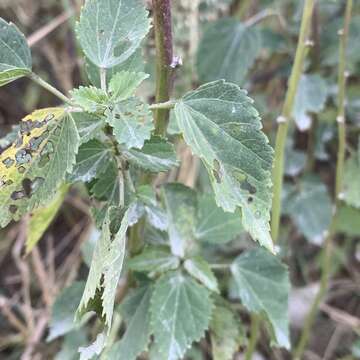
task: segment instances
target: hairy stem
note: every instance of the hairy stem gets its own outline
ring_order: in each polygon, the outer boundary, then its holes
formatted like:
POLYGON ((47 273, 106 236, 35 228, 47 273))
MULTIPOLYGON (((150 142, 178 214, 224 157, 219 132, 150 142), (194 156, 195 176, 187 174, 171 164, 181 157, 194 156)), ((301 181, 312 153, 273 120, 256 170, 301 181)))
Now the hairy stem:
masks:
MULTIPOLYGON (((156 55, 156 102, 161 103, 169 101, 172 84, 172 71, 173 53, 172 30, 171 0, 152 0, 153 7, 154 27, 155 33, 156 55)), ((169 118, 169 108, 157 108, 154 114, 155 118, 155 130, 156 134, 161 135, 165 134, 169 118)))
POLYGON ((174 108, 177 102, 178 101, 171 100, 163 103, 158 103, 150 105, 150 109, 153 110, 166 109, 168 110, 174 108))
POLYGON ((338 124, 338 148, 336 172, 335 197, 335 209, 333 215, 332 220, 328 234, 326 238, 322 252, 321 275, 320 288, 308 314, 305 323, 300 339, 294 351, 294 360, 301 360, 309 339, 311 329, 316 317, 320 305, 327 291, 331 272, 332 242, 335 231, 336 218, 338 213, 339 204, 340 200, 339 196, 341 192, 343 180, 346 145, 345 108, 346 84, 346 53, 353 1, 347 0, 345 15, 344 25, 343 29, 339 31, 340 40, 339 53, 338 82, 338 114, 337 118, 338 124))
POLYGON ((107 92, 106 75, 106 69, 104 68, 100 68, 100 77, 101 89, 106 92, 107 92))
POLYGON ((72 105, 74 105, 69 98, 64 95, 64 94, 48 83, 35 73, 30 73, 28 76, 30 79, 57 97, 65 103, 72 105))
POLYGON ((314 0, 306 0, 304 7, 299 38, 294 63, 289 81, 288 88, 281 116, 279 116, 278 121, 279 125, 276 138, 275 153, 275 157, 273 171, 273 178, 274 190, 272 210, 271 230, 273 241, 276 243, 278 236, 281 212, 281 195, 283 182, 284 164, 284 159, 285 147, 289 124, 289 121, 292 115, 295 98, 307 51, 307 42, 311 26, 311 22, 314 5, 314 0))

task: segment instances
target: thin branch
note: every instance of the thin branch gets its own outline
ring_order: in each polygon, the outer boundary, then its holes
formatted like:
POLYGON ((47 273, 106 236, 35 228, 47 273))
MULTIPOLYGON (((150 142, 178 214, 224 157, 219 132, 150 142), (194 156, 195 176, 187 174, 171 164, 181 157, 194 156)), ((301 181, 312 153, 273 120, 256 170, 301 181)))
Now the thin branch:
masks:
MULTIPOLYGON (((156 102, 159 103, 167 102, 170 98, 170 94, 172 86, 172 79, 173 68, 172 64, 173 60, 172 20, 171 9, 171 0, 152 0, 154 21, 155 40, 156 50, 156 102)), ((160 135, 164 135, 165 134, 169 118, 169 108, 158 108, 155 112, 155 132, 160 135)))

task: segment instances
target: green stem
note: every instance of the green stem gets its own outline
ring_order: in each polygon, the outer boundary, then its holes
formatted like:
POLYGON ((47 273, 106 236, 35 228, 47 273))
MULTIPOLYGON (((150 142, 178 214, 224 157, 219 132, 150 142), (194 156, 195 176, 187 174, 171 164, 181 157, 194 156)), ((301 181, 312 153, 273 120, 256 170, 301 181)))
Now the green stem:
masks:
POLYGON ((304 327, 298 343, 294 352, 294 360, 301 360, 309 339, 311 329, 317 315, 318 309, 326 294, 331 273, 332 251, 332 240, 335 233, 335 225, 340 201, 339 196, 341 192, 343 180, 346 144, 345 109, 346 83, 346 53, 353 1, 347 0, 345 13, 344 28, 339 31, 340 38, 339 55, 338 82, 338 114, 337 118, 338 124, 338 148, 336 172, 335 197, 335 210, 332 219, 328 235, 325 240, 324 246, 322 252, 321 275, 320 288, 313 303, 305 321, 304 327))
POLYGON ((38 74, 32 73, 31 72, 28 76, 30 79, 57 97, 65 103, 72 105, 74 105, 69 98, 68 98, 62 93, 37 75, 38 74))
POLYGON ((273 179, 274 189, 272 210, 271 229, 273 241, 276 242, 278 237, 281 211, 281 195, 283 182, 284 164, 284 159, 285 147, 289 123, 289 119, 291 118, 299 81, 302 73, 305 58, 307 51, 307 41, 311 27, 311 21, 314 4, 314 0, 306 0, 305 2, 301 25, 300 33, 294 63, 291 74, 282 113, 278 120, 279 125, 276 138, 275 153, 273 172, 273 179))
MULTIPOLYGON (((161 103, 169 101, 172 84, 172 74, 173 70, 172 66, 173 58, 172 27, 171 4, 171 0, 152 0, 153 7, 154 27, 155 34, 156 56, 156 102, 161 103)), ((159 135, 165 135, 169 118, 169 108, 157 108, 154 113, 155 119, 155 133, 159 135)))
POLYGON ((100 68, 100 79, 101 89, 105 92, 107 92, 106 74, 106 69, 104 68, 100 68))
POLYGON ((252 314, 251 316, 251 320, 250 337, 247 349, 245 356, 245 360, 251 360, 253 359, 253 355, 255 350, 259 335, 261 322, 260 316, 256 314, 252 314))

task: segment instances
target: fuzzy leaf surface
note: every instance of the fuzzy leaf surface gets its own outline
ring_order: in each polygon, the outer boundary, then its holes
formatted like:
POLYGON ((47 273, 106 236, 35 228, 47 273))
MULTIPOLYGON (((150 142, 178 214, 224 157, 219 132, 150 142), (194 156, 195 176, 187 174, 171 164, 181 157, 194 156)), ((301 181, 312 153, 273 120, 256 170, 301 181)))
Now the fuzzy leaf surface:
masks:
POLYGON ((243 83, 248 71, 254 63, 261 49, 261 36, 259 31, 253 27, 247 27, 234 18, 227 18, 215 22, 209 25, 205 32, 200 44, 197 57, 197 67, 200 80, 204 83, 215 80, 223 79, 234 82, 239 85, 243 83))
POLYGON ((94 139, 80 146, 76 159, 76 163, 70 176, 70 180, 74 182, 77 181, 88 182, 104 173, 108 166, 108 164, 111 160, 112 153, 111 149, 106 145, 98 140, 94 139))
POLYGON ((191 148, 194 154, 200 157, 208 171, 216 198, 216 203, 226 211, 233 212, 240 206, 242 214, 242 222, 244 227, 256 241, 273 251, 273 247, 269 224, 272 195, 271 188, 271 172, 273 157, 273 151, 267 138, 261 130, 262 128, 261 120, 257 111, 252 104, 252 100, 237 86, 220 80, 202 86, 186 95, 176 104, 175 111, 177 121, 186 142, 191 148))
POLYGON ((214 244, 223 244, 232 240, 244 231, 241 221, 241 213, 238 209, 233 213, 225 212, 222 208, 218 207, 212 194, 204 194, 199 199, 198 204, 197 219, 195 233, 195 237, 202 242, 214 244))
POLYGON ((128 149, 133 148, 141 149, 143 146, 145 141, 150 139, 152 130, 154 129, 152 114, 148 105, 144 103, 139 99, 135 97, 116 103, 111 110, 106 110, 106 121, 114 128, 114 135, 119 144, 125 145, 128 149))
POLYGON ((152 350, 152 358, 160 360, 173 360, 182 359, 186 351, 194 341, 200 340, 203 336, 209 325, 213 306, 208 290, 189 277, 185 276, 178 272, 172 272, 163 276, 157 281, 153 295, 151 299, 151 328, 155 338, 154 348, 152 350))
POLYGON ((6 22, 4 19, 0 18, 0 86, 7 84, 30 73, 31 73, 32 65, 31 53, 25 37, 14 24, 6 22))
POLYGON ((105 125, 105 121, 103 117, 96 116, 85 112, 80 113, 73 113, 73 118, 77 127, 80 138, 80 144, 83 144, 89 141, 98 136, 101 130, 105 125))
POLYGON ((138 167, 145 170, 157 173, 167 171, 178 165, 178 161, 177 159, 175 150, 173 145, 162 138, 158 136, 154 136, 149 140, 145 141, 143 148, 140 150, 136 149, 124 150, 123 154, 130 163, 132 163, 138 167))
POLYGON ((217 280, 211 269, 209 264, 205 260, 200 257, 196 257, 189 259, 185 260, 184 265, 185 270, 193 277, 202 283, 206 287, 211 291, 219 292, 217 280))
POLYGON ((72 170, 79 144, 79 136, 72 115, 59 108, 47 108, 49 109, 38 110, 24 118, 20 125, 19 135, 15 143, 0 155, 0 226, 6 226, 12 219, 19 220, 22 215, 33 210, 38 207, 47 203, 55 194, 64 179, 66 174, 72 170))
POLYGON ((136 50, 139 46, 141 41, 146 35, 150 28, 150 21, 144 5, 141 0, 87 0, 82 10, 79 22, 76 27, 77 35, 83 50, 87 57, 92 62, 100 68, 109 69, 127 60, 136 50))
POLYGON ((142 82, 150 76, 142 72, 137 73, 137 72, 122 71, 114 75, 111 80, 109 85, 109 89, 111 96, 112 101, 120 101, 125 100, 133 96, 135 92, 142 82))
POLYGON ((108 99, 107 94, 101 89, 92 86, 88 87, 80 86, 79 88, 71 91, 71 96, 74 102, 81 107, 87 112, 94 113, 103 110, 105 110, 108 99))
POLYGON ((290 288, 289 276, 287 268, 273 255, 264 249, 258 248, 242 254, 236 258, 231 267, 231 271, 236 284, 237 294, 246 308, 250 311, 260 314, 264 313, 272 326, 276 341, 279 346, 289 349, 290 347, 288 323, 288 299, 290 288))

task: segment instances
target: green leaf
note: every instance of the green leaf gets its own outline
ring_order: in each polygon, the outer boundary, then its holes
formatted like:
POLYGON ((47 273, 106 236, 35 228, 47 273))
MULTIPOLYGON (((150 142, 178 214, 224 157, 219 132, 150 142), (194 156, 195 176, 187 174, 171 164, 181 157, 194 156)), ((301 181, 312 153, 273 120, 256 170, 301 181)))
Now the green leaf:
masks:
POLYGON ((151 286, 145 286, 135 290, 130 296, 125 299, 125 306, 129 307, 129 301, 133 310, 134 310, 127 322, 127 326, 126 331, 122 339, 113 345, 108 354, 108 360, 126 359, 127 360, 136 360, 141 353, 146 350, 150 339, 150 301, 153 290, 151 286))
POLYGON ((0 226, 6 226, 12 219, 17 220, 24 214, 32 211, 37 207, 47 204, 55 195, 66 174, 72 170, 79 144, 79 136, 71 114, 60 108, 51 108, 38 110, 28 116, 21 122, 19 135, 14 144, 0 155, 0 226))
POLYGON ((181 184, 166 184, 163 189, 163 195, 167 211, 169 223, 169 227, 168 229, 171 248, 173 254, 180 257, 184 257, 187 252, 191 249, 193 244, 196 213, 196 195, 195 191, 181 184))
POLYGON ((273 152, 266 137, 261 131, 262 126, 260 118, 250 99, 238 86, 222 81, 217 81, 202 86, 196 90, 189 93, 180 101, 176 104, 175 111, 179 127, 183 133, 185 141, 191 148, 194 154, 200 157, 208 171, 216 197, 216 203, 226 211, 234 212, 237 207, 241 208, 243 225, 253 238, 272 251, 273 247, 269 224, 272 195, 271 188, 271 173, 273 157, 273 152))
POLYGON ((211 269, 209 264, 205 260, 200 257, 196 257, 189 259, 185 260, 184 267, 189 274, 200 282, 211 291, 219 292, 217 280, 211 269))
POLYGON ((100 112, 105 110, 108 102, 108 97, 106 93, 101 89, 92 86, 88 87, 81 86, 77 89, 75 89, 70 92, 73 101, 87 112, 93 113, 100 112))
MULTIPOLYGON (((139 48, 126 60, 118 65, 106 71, 106 79, 108 84, 114 75, 122 71, 137 72, 144 72, 144 62, 142 54, 142 50, 143 49, 139 48)), ((100 88, 101 84, 99 68, 95 65, 91 63, 89 59, 85 58, 86 64, 86 71, 89 79, 92 84, 98 88, 100 88)))
POLYGON ((20 129, 19 125, 13 125, 11 129, 5 136, 0 139, 0 149, 1 151, 6 149, 8 147, 14 142, 15 142, 18 136, 19 129, 20 129))
POLYGON ((352 353, 353 356, 356 357, 360 357, 360 338, 357 338, 357 339, 353 344, 351 349, 352 353))
MULTIPOLYGON (((360 209, 360 154, 355 153, 346 161, 345 165, 343 183, 343 189, 341 194, 341 199, 345 201, 349 205, 360 209)), ((360 146, 360 140, 359 143, 360 146)))
POLYGON ((153 359, 162 360, 175 360, 183 358, 186 351, 194 341, 200 340, 204 333, 208 328, 213 306, 208 290, 189 277, 183 275, 179 272, 171 272, 163 276, 157 281, 153 295, 151 299, 151 328, 155 338, 155 343, 151 353, 153 359))
POLYGON ((83 50, 87 57, 92 62, 100 68, 109 69, 127 60, 136 50, 139 46, 141 41, 146 35, 150 28, 150 20, 147 15, 144 4, 141 0, 87 0, 82 10, 79 23, 77 24, 76 31, 83 50))
POLYGON ((80 304, 77 311, 77 319, 87 312, 93 310, 99 314, 104 320, 106 326, 110 330, 114 306, 116 291, 121 272, 125 254, 126 240, 126 233, 129 225, 128 218, 129 209, 125 212, 121 220, 121 226, 117 233, 113 235, 111 232, 111 222, 110 213, 113 208, 109 208, 103 226, 101 238, 96 244, 86 285, 80 304))
POLYGON ((235 353, 239 347, 240 331, 240 325, 236 313, 233 312, 230 307, 223 305, 217 305, 213 312, 213 314, 210 325, 211 335, 212 355, 214 360, 232 360, 235 353))
POLYGON ((197 66, 199 77, 202 83, 215 80, 223 79, 234 82, 238 84, 242 84, 249 70, 254 63, 261 49, 261 34, 255 27, 248 27, 234 18, 227 18, 212 23, 208 26, 200 43, 197 58, 197 66))
POLYGON ((111 96, 111 100, 115 102, 125 100, 133 96, 135 92, 142 82, 150 76, 142 72, 137 73, 137 72, 122 71, 117 73, 112 77, 109 85, 109 89, 111 96))
POLYGON ((100 355, 106 344, 107 337, 103 333, 99 333, 95 341, 93 343, 86 347, 80 347, 79 350, 80 356, 80 360, 88 360, 93 359, 95 355, 96 356, 100 355))
POLYGON ((54 304, 52 308, 52 313, 50 322, 49 327, 49 334, 46 340, 49 342, 70 332, 79 329, 80 325, 74 322, 74 315, 75 313, 85 287, 85 282, 75 282, 70 286, 61 291, 61 292, 56 299, 54 304))
POLYGON ((70 176, 69 177, 70 181, 75 182, 77 181, 88 182, 92 180, 96 177, 99 178, 102 173, 103 175, 106 169, 107 169, 108 165, 112 158, 112 149, 103 143, 95 139, 80 146, 79 151, 76 158, 76 163, 70 176))
POLYGON ((130 162, 142 169, 157 173, 167 171, 174 167, 178 166, 178 162, 175 150, 173 145, 162 138, 158 136, 154 136, 149 140, 145 141, 143 148, 141 150, 133 149, 128 150, 124 149, 123 152, 124 157, 130 162))
POLYGON ((249 311, 257 313, 265 313, 272 326, 277 344, 282 347, 289 349, 290 347, 288 324, 288 299, 290 288, 289 278, 287 268, 273 255, 263 249, 259 248, 245 253, 236 258, 231 267, 231 269, 236 285, 237 293, 244 305, 249 311))
POLYGON ((308 241, 317 245, 322 244, 330 225, 332 216, 332 203, 326 187, 322 182, 320 178, 313 176, 304 176, 302 180, 298 182, 296 186, 293 187, 290 194, 285 200, 284 213, 290 215, 300 232, 306 237, 308 241))
POLYGON ((141 149, 143 147, 145 140, 150 139, 152 130, 154 129, 154 126, 151 112, 148 105, 144 103, 138 98, 131 98, 129 99, 115 104, 112 109, 106 111, 106 121, 114 128, 114 135, 119 144, 125 145, 128 149, 133 148, 137 148, 141 149))
POLYGON ((344 233, 349 236, 357 237, 360 236, 360 210, 349 206, 341 206, 338 211, 336 218, 336 222, 335 226, 336 232, 344 233))
POLYGON ((307 113, 317 113, 323 110, 327 99, 328 93, 328 86, 325 80, 318 75, 302 75, 300 79, 295 99, 293 114, 296 124, 300 131, 304 131, 308 130, 311 126, 311 119, 307 113))
POLYGON ((2 86, 31 73, 32 65, 31 53, 25 37, 14 24, 8 23, 0 17, 0 86, 2 86))
POLYGON ((171 270, 175 270, 179 267, 180 263, 180 259, 170 253, 166 247, 153 247, 145 248, 141 254, 132 258, 128 262, 128 266, 130 270, 141 272, 149 272, 153 274, 163 273, 171 270))
POLYGON ((32 213, 28 225, 28 236, 26 242, 26 254, 29 254, 36 245, 50 225, 55 218, 63 202, 70 186, 63 184, 50 203, 45 206, 37 208, 32 213))
POLYGON ((200 197, 198 204, 197 219, 196 223, 195 236, 198 240, 208 243, 215 244, 224 244, 230 241, 243 232, 243 228, 241 222, 241 214, 239 210, 236 210, 235 213, 227 213, 217 206, 213 196, 209 194, 205 194, 200 197))
POLYGON ((82 113, 73 113, 73 118, 75 122, 80 138, 80 143, 83 144, 97 137, 101 131, 105 124, 104 118, 96 116, 84 112, 82 113))

